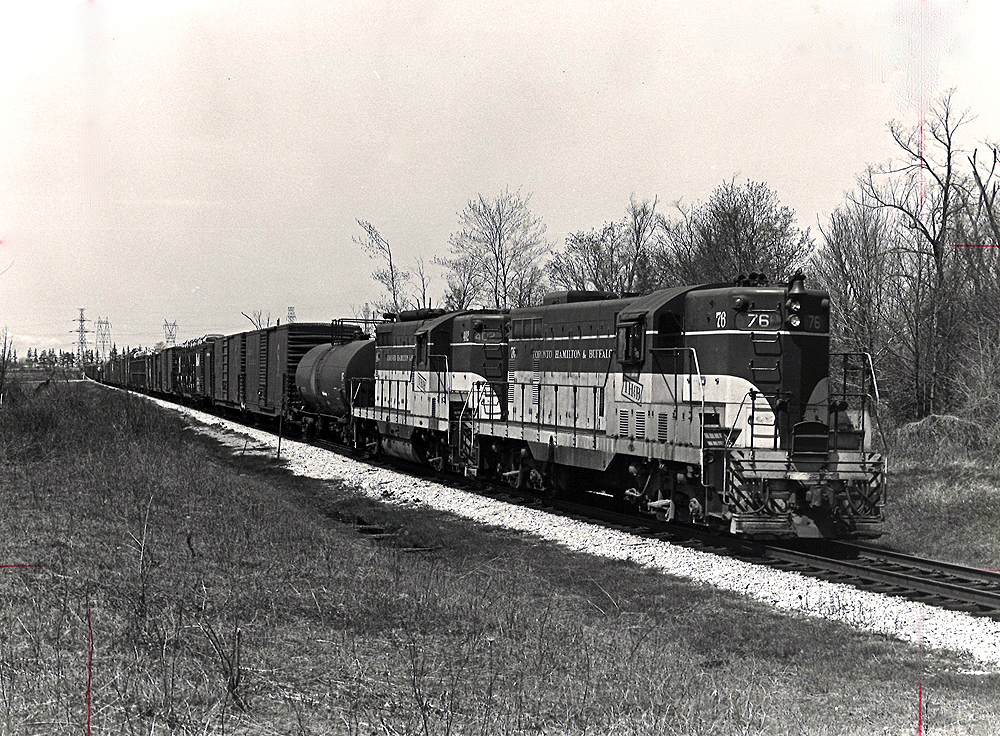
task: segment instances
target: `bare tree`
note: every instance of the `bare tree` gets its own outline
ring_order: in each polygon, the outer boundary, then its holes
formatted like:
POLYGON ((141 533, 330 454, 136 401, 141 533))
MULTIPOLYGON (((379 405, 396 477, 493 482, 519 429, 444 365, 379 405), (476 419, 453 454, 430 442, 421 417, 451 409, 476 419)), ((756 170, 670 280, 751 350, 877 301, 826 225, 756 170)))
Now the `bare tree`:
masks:
POLYGON ((620 293, 646 292, 651 285, 649 268, 650 248, 659 225, 659 221, 656 214, 657 196, 650 203, 648 200, 638 201, 633 193, 630 198, 629 207, 623 224, 625 233, 623 241, 627 269, 620 293))
POLYGON ((449 270, 447 302, 503 309, 527 305, 539 295, 542 289, 542 274, 537 264, 547 244, 544 238, 545 227, 539 218, 534 217, 529 210, 530 195, 522 198, 520 192, 505 190, 495 198, 487 199, 480 194, 477 199, 471 200, 459 216, 460 230, 450 237, 450 257, 437 261, 449 270))
MULTIPOLYGON (((992 246, 1000 246, 1000 214, 997 210, 997 195, 1000 188, 1000 172, 998 168, 1000 164, 1000 147, 996 144, 987 144, 993 159, 984 173, 977 163, 978 148, 969 159, 969 163, 979 196, 976 202, 976 212, 971 214, 973 220, 981 220, 984 216, 989 228, 988 234, 992 239, 992 246)), ((982 246, 988 243, 986 238, 980 238, 982 246)))
POLYGON ((861 181, 862 198, 856 201, 866 206, 889 209, 898 213, 906 227, 914 231, 916 238, 912 254, 932 260, 936 288, 945 281, 949 227, 967 199, 968 189, 958 171, 956 159, 960 152, 955 139, 957 129, 971 119, 967 111, 957 114, 952 110, 952 89, 931 110, 927 124, 906 129, 897 120, 889 123, 890 133, 903 154, 901 160, 888 165, 870 167, 861 181), (926 146, 926 133, 935 141, 930 148, 926 146))
POLYGON ((960 171, 956 131, 970 119, 967 111, 956 114, 952 108, 952 90, 931 108, 928 119, 922 125, 906 128, 896 120, 889 123, 889 131, 903 155, 891 164, 870 167, 860 181, 861 193, 854 201, 862 206, 894 213, 904 232, 897 249, 900 259, 898 277, 901 303, 907 306, 907 322, 911 328, 907 340, 910 356, 900 367, 908 377, 912 399, 903 414, 918 418, 945 410, 953 405, 948 389, 951 374, 956 370, 957 345, 963 332, 962 307, 968 258, 955 252, 955 236, 957 231, 968 227, 971 180, 960 171))
POLYGON ((664 220, 656 212, 657 199, 639 201, 633 193, 625 217, 620 221, 605 224, 601 229, 572 233, 566 237, 566 249, 557 257, 548 263, 547 270, 551 285, 571 290, 591 290, 611 292, 621 295, 632 293, 644 293, 657 284, 650 267, 650 262, 657 232, 664 220))
POLYGON ((472 255, 466 254, 450 258, 436 258, 435 263, 447 269, 445 276, 446 286, 443 307, 451 311, 460 311, 469 309, 478 298, 485 290, 485 285, 476 261, 472 255))
POLYGON ((600 229, 571 233, 567 236, 565 249, 558 257, 551 260, 547 266, 549 280, 554 287, 570 290, 586 290, 607 291, 621 294, 627 277, 627 268, 621 244, 625 236, 623 225, 617 221, 605 225, 600 229))
POLYGON ((397 268, 394 262, 390 244, 371 223, 358 219, 358 223, 364 231, 364 236, 357 236, 353 237, 354 242, 362 246, 373 259, 385 261, 386 267, 377 269, 372 274, 374 279, 385 287, 388 293, 388 299, 384 302, 379 302, 376 307, 382 311, 401 312, 409 306, 405 290, 410 274, 397 268))
POLYGON ((264 329, 271 326, 271 320, 269 311, 265 314, 259 309, 252 311, 249 315, 245 312, 240 313, 249 320, 257 330, 264 329))
POLYGON ((660 242, 653 260, 663 285, 727 281, 742 273, 763 273, 773 278, 787 278, 804 265, 813 247, 808 227, 804 232, 797 227, 794 210, 780 204, 776 193, 764 183, 749 181, 743 186, 731 181, 717 186, 707 204, 687 206, 676 204, 680 220, 664 221, 660 229, 660 242))
POLYGON ((831 332, 838 347, 849 352, 869 352, 878 361, 897 345, 900 331, 895 310, 899 302, 896 283, 900 267, 898 255, 898 232, 892 219, 887 213, 859 205, 850 199, 845 205, 834 211, 826 228, 820 228, 823 244, 810 260, 810 270, 816 280, 831 296, 831 332))
POLYGON ((431 298, 429 294, 429 288, 431 276, 427 271, 427 266, 422 256, 417 258, 414 268, 414 289, 416 293, 414 299, 416 308, 427 308, 431 306, 431 298))

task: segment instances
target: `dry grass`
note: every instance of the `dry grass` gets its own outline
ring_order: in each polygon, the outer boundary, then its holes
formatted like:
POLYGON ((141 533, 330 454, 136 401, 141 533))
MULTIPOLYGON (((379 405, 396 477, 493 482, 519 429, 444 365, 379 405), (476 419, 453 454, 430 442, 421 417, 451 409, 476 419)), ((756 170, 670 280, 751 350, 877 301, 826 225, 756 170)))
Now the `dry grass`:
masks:
POLYGON ((896 432, 892 446, 886 515, 887 534, 878 543, 903 551, 988 569, 1000 569, 1000 465, 997 461, 1000 445, 992 435, 979 425, 960 418, 934 416, 906 426, 896 432))
POLYGON ((932 705, 924 722, 952 733, 991 733, 1000 727, 995 695, 1000 676, 963 674, 965 663, 821 621, 784 616, 735 596, 686 584, 625 564, 581 556, 513 533, 495 532, 433 512, 389 508, 354 496, 349 489, 293 478, 264 457, 246 457, 241 465, 148 403, 80 385, 26 398, 0 416, 5 514, 0 519, 6 563, 41 563, 45 568, 1 569, 0 734, 83 732, 87 721, 88 601, 93 632, 92 719, 95 733, 580 734, 890 734, 915 731, 917 682, 921 680, 932 705), (359 534, 358 523, 382 535, 359 534))

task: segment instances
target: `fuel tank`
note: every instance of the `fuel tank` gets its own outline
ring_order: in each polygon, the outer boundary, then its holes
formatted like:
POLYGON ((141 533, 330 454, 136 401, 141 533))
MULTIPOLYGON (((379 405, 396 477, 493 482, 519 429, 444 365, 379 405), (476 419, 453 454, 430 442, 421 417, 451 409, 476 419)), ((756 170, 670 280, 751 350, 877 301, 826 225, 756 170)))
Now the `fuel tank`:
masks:
POLYGON ((375 368, 375 340, 364 340, 335 345, 328 343, 314 347, 302 358, 296 370, 295 381, 299 395, 311 411, 340 418, 348 414, 350 406, 371 406, 375 368), (352 384, 352 379, 369 379, 352 384))

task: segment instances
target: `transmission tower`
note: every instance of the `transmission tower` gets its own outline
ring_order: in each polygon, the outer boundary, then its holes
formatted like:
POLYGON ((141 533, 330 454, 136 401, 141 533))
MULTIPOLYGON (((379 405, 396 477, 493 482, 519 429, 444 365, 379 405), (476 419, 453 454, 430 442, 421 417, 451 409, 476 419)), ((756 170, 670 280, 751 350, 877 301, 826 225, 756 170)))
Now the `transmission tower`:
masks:
POLYGON ((164 330, 165 341, 167 345, 175 345, 176 341, 177 325, 176 321, 169 323, 165 320, 163 328, 164 330))
POLYGON ((289 305, 285 322, 290 324, 296 322, 295 308, 289 305))
POLYGON ((79 318, 77 319, 78 325, 77 329, 72 331, 78 335, 77 342, 77 353, 80 364, 82 365, 88 348, 87 333, 92 331, 86 329, 85 323, 89 321, 84 316, 85 308, 79 308, 79 318))
POLYGON ((108 319, 104 318, 97 321, 96 326, 96 348, 100 355, 102 361, 106 359, 108 351, 108 347, 111 341, 110 332, 111 325, 108 319))

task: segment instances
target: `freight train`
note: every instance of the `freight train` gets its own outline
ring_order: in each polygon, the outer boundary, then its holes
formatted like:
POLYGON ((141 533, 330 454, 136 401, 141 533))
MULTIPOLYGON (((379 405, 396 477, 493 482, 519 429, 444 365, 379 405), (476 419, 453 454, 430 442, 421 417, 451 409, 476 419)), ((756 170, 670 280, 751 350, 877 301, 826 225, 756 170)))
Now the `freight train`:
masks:
POLYGON ((91 370, 91 376, 105 382, 261 420, 277 421, 308 436, 325 436, 367 452, 385 454, 450 471, 554 494, 582 492, 610 496, 663 519, 710 526, 752 538, 875 538, 883 531, 885 460, 872 446, 877 387, 869 355, 857 353, 830 354, 828 296, 824 291, 806 288, 801 273, 779 285, 755 274, 732 283, 676 287, 630 298, 604 292, 567 291, 548 294, 540 305, 510 310, 415 310, 389 315, 378 323, 289 324, 235 335, 211 335, 175 347, 121 356, 91 370))

